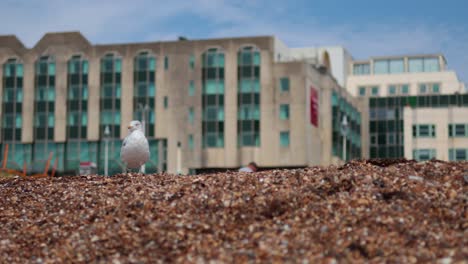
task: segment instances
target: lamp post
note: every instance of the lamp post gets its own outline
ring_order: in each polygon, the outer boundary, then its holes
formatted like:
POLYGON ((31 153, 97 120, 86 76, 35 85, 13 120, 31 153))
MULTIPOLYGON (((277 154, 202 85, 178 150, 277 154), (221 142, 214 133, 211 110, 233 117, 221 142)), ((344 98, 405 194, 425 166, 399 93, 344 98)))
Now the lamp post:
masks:
POLYGON ((143 106, 140 102, 138 105, 138 111, 141 111, 142 113, 142 128, 145 135, 145 136, 147 135, 146 124, 146 120, 148 116, 147 113, 151 110, 149 106, 146 104, 143 106))
POLYGON ((180 175, 182 174, 182 156, 181 147, 181 143, 179 140, 177 143, 177 174, 180 175))
POLYGON ((104 172, 105 176, 108 176, 108 143, 110 134, 110 130, 108 125, 106 125, 104 132, 105 151, 105 163, 104 172))
POLYGON ((343 138, 343 149, 342 156, 343 162, 346 162, 346 138, 348 133, 349 127, 349 126, 346 115, 344 115, 342 120, 341 127, 341 131, 343 138))
MULTIPOLYGON (((138 105, 138 110, 141 111, 142 115, 142 122, 141 120, 142 125, 142 129, 145 136, 147 135, 146 125, 147 113, 151 110, 149 106, 146 104, 143 106, 140 102, 138 105)), ((145 165, 144 163, 141 167, 141 171, 144 175, 145 171, 145 165)))

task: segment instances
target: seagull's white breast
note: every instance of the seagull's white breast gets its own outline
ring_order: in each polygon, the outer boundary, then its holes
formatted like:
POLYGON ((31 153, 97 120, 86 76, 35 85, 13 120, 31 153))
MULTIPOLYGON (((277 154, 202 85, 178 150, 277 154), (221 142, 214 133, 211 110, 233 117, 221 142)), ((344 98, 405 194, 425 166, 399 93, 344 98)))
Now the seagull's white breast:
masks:
POLYGON ((150 155, 149 150, 149 146, 148 142, 146 138, 142 132, 137 130, 129 134, 124 140, 122 144, 121 151, 121 158, 123 162, 127 165, 127 168, 138 168, 142 165, 148 161, 150 155))

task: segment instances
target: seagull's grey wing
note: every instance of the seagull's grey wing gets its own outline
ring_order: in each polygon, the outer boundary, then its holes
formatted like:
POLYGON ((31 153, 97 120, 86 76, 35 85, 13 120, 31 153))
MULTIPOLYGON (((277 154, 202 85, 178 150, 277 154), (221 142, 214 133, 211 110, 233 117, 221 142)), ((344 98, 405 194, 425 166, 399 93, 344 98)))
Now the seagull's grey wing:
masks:
POLYGON ((126 146, 128 142, 129 135, 126 137, 125 137, 122 143, 121 150, 120 154, 122 158, 122 156, 123 152, 126 147, 126 146))

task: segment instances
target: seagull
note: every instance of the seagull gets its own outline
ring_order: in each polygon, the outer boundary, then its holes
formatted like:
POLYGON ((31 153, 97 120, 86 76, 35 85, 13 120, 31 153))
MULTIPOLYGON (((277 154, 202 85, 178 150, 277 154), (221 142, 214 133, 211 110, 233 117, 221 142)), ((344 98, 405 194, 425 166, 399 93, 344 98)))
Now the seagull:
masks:
POLYGON ((127 136, 123 141, 121 149, 121 159, 126 166, 126 169, 132 169, 139 168, 139 172, 142 172, 142 166, 148 161, 150 154, 148 141, 145 136, 140 121, 135 120, 131 121, 128 127, 129 134, 127 136))

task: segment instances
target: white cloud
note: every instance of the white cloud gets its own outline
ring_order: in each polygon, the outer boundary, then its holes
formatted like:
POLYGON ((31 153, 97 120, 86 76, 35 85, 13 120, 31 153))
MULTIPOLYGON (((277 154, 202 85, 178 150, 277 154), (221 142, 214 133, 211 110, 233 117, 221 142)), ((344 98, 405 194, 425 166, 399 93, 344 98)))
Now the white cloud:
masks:
POLYGON ((365 58, 370 56, 415 53, 444 53, 447 57, 449 64, 456 70, 464 80, 468 80, 468 70, 465 65, 468 60, 468 32, 466 28, 454 28, 443 24, 434 26, 419 24, 405 24, 401 22, 390 25, 381 24, 367 25, 332 25, 321 23, 312 17, 308 18, 305 23, 293 23, 286 2, 279 1, 201 0, 186 1, 116 0, 104 0, 100 1, 86 0, 67 1, 55 0, 39 0, 23 1, 5 0, 0 3, 0 34, 15 34, 30 48, 47 32, 79 30, 93 43, 106 43, 140 41, 151 41, 175 39, 178 34, 199 38, 259 35, 276 35, 292 47, 322 45, 341 45, 347 48, 355 58, 365 58), (207 22, 201 24, 193 23, 189 19, 174 26, 170 24, 175 17, 183 19, 185 17, 197 17, 207 22), (190 32, 197 32, 198 36, 192 36, 190 32))

